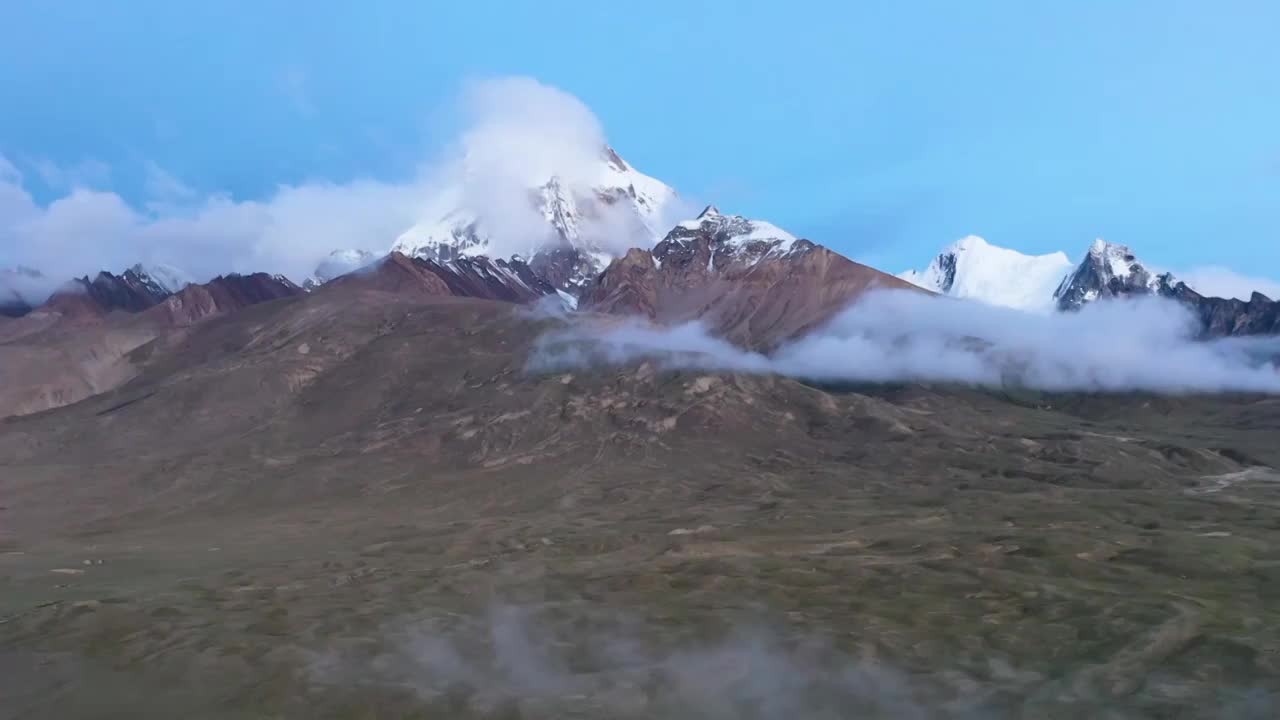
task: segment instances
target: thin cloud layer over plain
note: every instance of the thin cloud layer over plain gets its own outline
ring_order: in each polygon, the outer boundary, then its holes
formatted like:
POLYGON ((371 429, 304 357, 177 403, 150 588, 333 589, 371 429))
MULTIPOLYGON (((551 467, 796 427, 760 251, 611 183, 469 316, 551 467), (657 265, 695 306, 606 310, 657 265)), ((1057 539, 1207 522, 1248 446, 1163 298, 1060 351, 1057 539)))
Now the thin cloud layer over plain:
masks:
POLYGON ((432 708, 444 706, 457 715, 486 714, 511 706, 541 710, 550 718, 562 713, 626 717, 701 718, 707 720, 781 720, 796 718, 888 717, 897 718, 987 717, 974 703, 961 702, 942 712, 939 690, 887 666, 851 657, 817 637, 791 637, 779 627, 743 623, 721 638, 675 647, 654 647, 655 629, 626 616, 610 617, 572 607, 493 606, 485 617, 469 618, 452 628, 426 618, 386 630, 388 648, 372 656, 355 658, 333 651, 315 653, 309 671, 317 685, 328 689, 395 687, 411 691, 432 708), (578 621, 570 631, 546 617, 548 610, 561 612, 578 621))
POLYGON ((845 310, 823 328, 782 348, 770 356, 745 351, 709 335, 697 323, 662 329, 634 321, 606 329, 581 320, 542 338, 528 366, 533 371, 592 365, 616 365, 654 357, 669 367, 777 373, 807 379, 835 382, 941 381, 988 386, 1018 386, 1054 391, 1144 391, 1182 393, 1230 391, 1280 393, 1280 338, 1238 338, 1204 341, 1194 339, 1195 323, 1186 309, 1170 299, 1148 298, 1094 303, 1077 312, 1042 316, 970 302, 900 291, 878 291, 845 310))
POLYGON ((0 267, 26 266, 42 271, 51 289, 72 276, 91 275, 101 270, 120 271, 138 262, 174 264, 201 281, 221 273, 266 271, 301 280, 333 249, 354 249, 383 254, 403 231, 419 222, 439 220, 441 196, 459 192, 490 218, 495 235, 526 235, 535 219, 526 194, 532 177, 540 184, 557 172, 568 182, 598 167, 605 134, 593 112, 573 96, 529 78, 511 77, 474 82, 463 89, 456 109, 466 129, 438 157, 421 165, 414 176, 399 182, 363 179, 337 183, 322 180, 280 187, 264 200, 239 200, 224 194, 199 194, 154 163, 147 163, 149 197, 138 207, 115 193, 78 183, 73 173, 61 173, 70 189, 45 206, 37 202, 27 185, 48 168, 22 167, 0 155, 0 267))

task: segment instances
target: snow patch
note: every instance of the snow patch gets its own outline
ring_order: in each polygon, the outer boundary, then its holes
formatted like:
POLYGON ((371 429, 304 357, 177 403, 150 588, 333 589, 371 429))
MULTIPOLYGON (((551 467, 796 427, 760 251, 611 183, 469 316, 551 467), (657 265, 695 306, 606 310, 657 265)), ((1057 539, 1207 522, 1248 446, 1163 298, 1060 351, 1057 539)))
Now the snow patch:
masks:
POLYGON ((1089 254, 1097 258, 1105 264, 1111 276, 1120 279, 1125 279, 1132 274, 1136 258, 1127 246, 1109 243, 1100 238, 1094 240, 1089 249, 1089 254))
POLYGON ((744 241, 763 240, 781 240, 789 245, 797 240, 795 236, 770 223, 764 221, 752 220, 751 223, 752 229, 750 233, 744 237, 744 241))
MULTIPOLYGON (((687 243, 692 233, 702 233, 711 237, 715 245, 712 252, 723 249, 736 258, 750 255, 755 263, 764 258, 784 255, 794 251, 799 241, 794 235, 766 221, 749 219, 738 215, 723 215, 713 206, 708 206, 697 218, 678 222, 666 239, 673 242, 687 243)), ((708 270, 712 270, 712 263, 709 259, 708 270)))

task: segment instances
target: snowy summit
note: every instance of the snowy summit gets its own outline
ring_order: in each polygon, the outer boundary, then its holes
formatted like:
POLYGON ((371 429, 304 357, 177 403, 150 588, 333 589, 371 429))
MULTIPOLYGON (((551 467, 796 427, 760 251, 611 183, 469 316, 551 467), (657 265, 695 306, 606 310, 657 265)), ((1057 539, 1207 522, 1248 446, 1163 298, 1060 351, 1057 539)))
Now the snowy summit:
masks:
POLYGON ((1171 275, 1159 275, 1151 271, 1139 260, 1128 246, 1110 243, 1098 238, 1091 245, 1084 259, 1069 276, 1063 279, 1053 296, 1058 308, 1062 310, 1077 309, 1085 304, 1101 298, 1157 293, 1163 282, 1170 286, 1175 282, 1171 275))
POLYGON ((319 263, 311 277, 306 278, 302 285, 304 289, 311 290, 335 278, 362 268, 374 262, 377 258, 372 252, 356 249, 336 250, 319 263))
POLYGON ((922 271, 911 270, 901 273, 899 277, 925 289, 945 295, 975 300, 988 304, 1035 312, 1050 312, 1054 307, 1054 294, 1074 265, 1065 253, 1059 252, 1035 256, 992 245, 980 237, 970 235, 948 246, 922 271))
POLYGON ((602 269, 619 252, 630 246, 652 246, 666 231, 664 217, 677 194, 669 186, 632 168, 613 149, 604 147, 593 172, 535 178, 514 191, 523 198, 491 197, 470 198, 466 187, 446 188, 430 221, 410 228, 397 239, 391 251, 440 262, 468 256, 502 257, 516 255, 529 260, 546 251, 573 250, 583 265, 566 282, 570 287, 602 269))
POLYGON ((156 296, 165 296, 177 293, 187 286, 195 282, 192 276, 183 270, 168 264, 160 263, 137 263, 128 270, 156 296))
POLYGON ((724 215, 714 206, 708 206, 697 218, 679 222, 653 251, 658 262, 675 247, 689 246, 700 238, 705 238, 715 250, 708 259, 708 271, 724 264, 735 261, 758 262, 764 258, 785 256, 793 252, 810 248, 811 244, 768 222, 750 219, 737 215, 724 215))

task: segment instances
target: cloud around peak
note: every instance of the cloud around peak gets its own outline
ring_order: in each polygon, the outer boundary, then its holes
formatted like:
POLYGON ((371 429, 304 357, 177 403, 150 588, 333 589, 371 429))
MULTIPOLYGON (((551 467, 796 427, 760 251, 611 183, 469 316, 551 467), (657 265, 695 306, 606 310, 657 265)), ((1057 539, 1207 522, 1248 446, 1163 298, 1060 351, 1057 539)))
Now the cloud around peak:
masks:
POLYGON ((598 168, 605 135, 596 116, 576 97, 530 78, 502 77, 471 82, 462 89, 453 110, 464 129, 431 160, 425 159, 411 175, 397 180, 357 179, 344 182, 315 181, 280 185, 264 199, 238 199, 224 193, 199 192, 153 161, 145 162, 144 198, 135 203, 102 186, 110 168, 94 167, 94 183, 78 183, 79 169, 60 170, 47 163, 23 163, 0 155, 0 267, 33 266, 58 281, 103 270, 117 271, 136 262, 161 262, 184 268, 200 281, 225 272, 266 271, 303 279, 331 250, 351 248, 382 254, 408 228, 419 222, 438 220, 442 201, 457 201, 457 192, 495 216, 518 224, 528 220, 527 193, 530 177, 545 182, 553 171, 569 181, 598 168), (48 203, 37 202, 28 182, 54 176, 57 184, 43 183, 60 194, 48 203))

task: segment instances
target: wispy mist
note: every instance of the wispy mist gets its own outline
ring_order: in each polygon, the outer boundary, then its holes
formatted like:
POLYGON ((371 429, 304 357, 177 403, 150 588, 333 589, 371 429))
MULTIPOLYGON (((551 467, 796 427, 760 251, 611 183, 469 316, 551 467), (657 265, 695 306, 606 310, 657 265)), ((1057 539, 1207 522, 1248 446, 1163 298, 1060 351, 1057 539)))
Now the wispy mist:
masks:
POLYGON ((1022 386, 1048 390, 1191 392, 1235 391, 1280 393, 1280 338, 1238 338, 1208 341, 1195 340, 1195 320, 1184 307, 1168 299, 1146 298, 1089 304, 1079 312, 1042 316, 975 303, 902 291, 879 291, 862 298, 821 329, 766 356, 743 351, 710 335, 698 324, 663 329, 635 322, 605 327, 584 320, 543 338, 530 361, 531 370, 595 364, 618 364, 654 357, 670 366, 775 373, 817 380, 859 382, 935 381, 992 386, 1022 386))
MULTIPOLYGON (((723 611, 682 629, 665 622, 660 627, 620 612, 574 604, 498 605, 476 616, 423 616, 405 618, 358 644, 347 644, 344 650, 320 647, 311 652, 308 674, 317 693, 339 701, 347 692, 364 699, 382 693, 413 696, 413 710, 454 718, 551 718, 584 717, 684 720, 988 720, 1018 717, 1149 717, 1149 712, 1133 712, 1156 697, 1116 695, 1096 665, 1065 666, 1058 677, 1015 666, 1001 657, 935 657, 907 672, 863 638, 857 650, 839 647, 832 638, 766 619, 761 614, 723 611)), ((1262 687, 1202 687, 1166 675, 1160 689, 1182 686, 1181 707, 1188 717, 1246 719, 1273 717, 1274 695, 1262 687)))
POLYGON ((818 720, 854 717, 909 719, 966 716, 964 701, 945 708, 930 689, 875 661, 855 659, 816 637, 793 637, 770 625, 746 622, 730 628, 718 639, 670 643, 656 642, 653 629, 623 618, 608 620, 581 616, 571 631, 539 615, 537 607, 497 606, 484 617, 463 619, 449 627, 425 619, 386 630, 386 649, 370 658, 349 658, 333 653, 320 653, 311 665, 312 677, 322 685, 402 688, 412 691, 425 705, 451 709, 458 716, 489 716, 508 708, 539 717, 566 716, 700 718, 707 720, 818 720))

